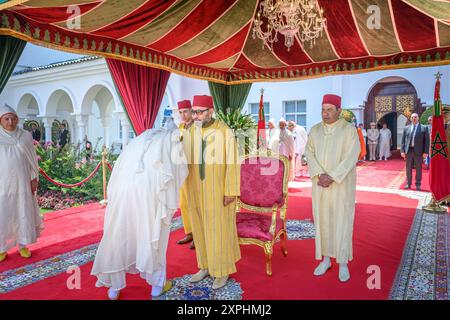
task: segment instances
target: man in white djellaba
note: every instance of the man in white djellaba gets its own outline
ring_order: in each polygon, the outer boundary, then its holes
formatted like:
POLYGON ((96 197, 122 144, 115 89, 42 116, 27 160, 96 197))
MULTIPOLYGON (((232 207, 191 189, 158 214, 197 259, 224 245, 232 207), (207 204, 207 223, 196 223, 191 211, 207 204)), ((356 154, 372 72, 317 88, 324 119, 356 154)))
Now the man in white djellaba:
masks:
POLYGON ((289 159, 290 166, 289 181, 293 181, 295 177, 294 173, 295 169, 295 143, 293 134, 286 128, 287 122, 283 117, 279 121, 279 135, 278 139, 279 143, 279 154, 284 156, 289 159))
POLYGON ((342 110, 341 103, 341 97, 333 94, 327 94, 323 96, 322 109, 322 122, 313 126, 310 131, 306 148, 306 154, 312 182, 312 202, 315 230, 315 256, 316 260, 322 260, 313 272, 315 276, 322 276, 332 267, 331 258, 335 258, 339 266, 339 280, 344 283, 350 279, 350 274, 347 263, 353 259, 353 232, 355 208, 356 180, 356 166, 361 148, 357 130, 344 119, 339 117, 342 110))
POLYGON ((304 127, 295 123, 294 121, 288 121, 288 129, 293 135, 295 143, 295 161, 292 163, 296 166, 294 171, 295 177, 304 175, 304 170, 302 170, 302 157, 305 152, 305 148, 307 143, 308 135, 304 127))
POLYGON ((172 283, 166 280, 166 254, 170 231, 170 225, 173 215, 177 209, 181 187, 188 173, 185 154, 179 138, 179 132, 171 118, 164 128, 147 130, 129 143, 116 162, 108 184, 108 204, 105 215, 103 236, 96 255, 91 274, 97 276, 96 287, 108 287, 108 299, 115 300, 119 298, 120 291, 126 287, 126 273, 138 274, 152 286, 151 297, 157 297, 171 288, 172 283))
MULTIPOLYGON (((276 143, 278 147, 278 130, 275 126, 275 121, 272 117, 268 122, 267 139, 267 147, 270 151, 273 148, 275 143, 276 143)), ((275 151, 278 152, 278 149, 275 151)))
POLYGON ((379 156, 380 160, 386 160, 391 156, 390 147, 392 144, 392 135, 390 129, 388 128, 386 123, 383 123, 383 127, 382 128, 379 132, 379 156))
POLYGON ((15 110, 9 106, 0 107, 0 213, 0 262, 6 259, 8 250, 17 245, 19 246, 19 253, 22 257, 27 258, 31 257, 31 251, 25 246, 36 242, 43 228, 43 223, 40 216, 38 204, 35 195, 38 185, 38 164, 36 152, 34 147, 32 135, 28 132, 18 127, 18 123, 19 119, 15 110))

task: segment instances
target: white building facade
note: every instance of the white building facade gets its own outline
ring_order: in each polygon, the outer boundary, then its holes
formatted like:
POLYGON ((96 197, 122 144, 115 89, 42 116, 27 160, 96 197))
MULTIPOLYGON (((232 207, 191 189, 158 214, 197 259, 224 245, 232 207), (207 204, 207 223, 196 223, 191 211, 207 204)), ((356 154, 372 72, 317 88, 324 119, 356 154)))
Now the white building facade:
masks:
MULTIPOLYGON (((45 130, 45 140, 49 141, 56 123, 67 123, 72 143, 82 142, 85 137, 92 142, 109 147, 113 145, 126 145, 133 134, 119 97, 104 59, 97 57, 84 57, 64 62, 17 72, 11 77, 0 97, 0 104, 8 104, 17 110, 21 121, 34 120, 39 121, 45 130)), ((365 111, 372 92, 379 84, 402 83, 410 86, 422 106, 432 106, 434 97, 435 74, 439 72, 443 75, 441 81, 441 98, 444 103, 450 103, 450 65, 437 67, 415 68, 380 71, 356 74, 332 76, 308 80, 284 82, 254 83, 245 104, 244 111, 257 117, 260 97, 260 89, 264 88, 264 96, 266 119, 273 118, 277 121, 282 117, 288 120, 294 120, 308 129, 321 120, 321 102, 324 94, 331 93, 342 96, 342 106, 350 110, 355 114, 358 123, 365 123, 365 111)), ((165 108, 175 108, 179 100, 189 99, 198 94, 209 94, 207 82, 171 74, 155 127, 160 126, 165 108)), ((398 117, 397 133, 401 131, 406 122, 406 118, 398 117)))
MULTIPOLYGON (((17 110, 22 124, 31 120, 38 121, 45 130, 43 141, 51 141, 53 129, 60 123, 65 123, 70 133, 71 143, 83 142, 85 138, 94 143, 100 138, 99 144, 109 147, 113 145, 126 145, 133 132, 115 87, 106 63, 103 58, 93 57, 85 57, 17 72, 12 75, 0 97, 0 104, 8 104, 17 110)), ((191 99, 193 94, 208 94, 207 82, 187 78, 172 74, 155 124, 156 128, 161 125, 164 111, 168 107, 175 108, 178 100, 191 99)))

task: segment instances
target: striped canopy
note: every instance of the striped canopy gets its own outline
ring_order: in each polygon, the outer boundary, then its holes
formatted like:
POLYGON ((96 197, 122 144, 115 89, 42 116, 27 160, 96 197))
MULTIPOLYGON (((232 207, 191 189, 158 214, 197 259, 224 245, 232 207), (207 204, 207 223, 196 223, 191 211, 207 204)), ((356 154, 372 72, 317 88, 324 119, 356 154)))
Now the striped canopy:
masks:
POLYGON ((450 63, 450 0, 318 0, 327 21, 327 30, 311 49, 308 43, 303 44, 297 39, 289 52, 285 46, 283 36, 274 44, 273 51, 263 45, 260 39, 252 37, 253 19, 259 7, 260 0, 42 0, 18 1, 12 0, 0 5, 0 34, 13 36, 41 45, 82 54, 90 54, 119 59, 162 69, 191 77, 229 84, 260 81, 281 81, 337 74, 450 63), (380 28, 375 27, 371 20, 376 15, 380 17, 380 28))

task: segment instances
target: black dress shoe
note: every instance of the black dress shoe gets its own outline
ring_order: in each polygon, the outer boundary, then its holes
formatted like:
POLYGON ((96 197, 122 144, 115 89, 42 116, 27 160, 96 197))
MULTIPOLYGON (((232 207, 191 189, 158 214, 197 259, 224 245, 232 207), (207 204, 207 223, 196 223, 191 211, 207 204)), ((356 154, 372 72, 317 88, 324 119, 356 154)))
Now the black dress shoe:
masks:
POLYGON ((416 190, 419 191, 421 191, 421 186, 416 186, 416 190))
POLYGON ((405 185, 404 189, 409 189, 412 187, 408 184, 406 185, 405 185))

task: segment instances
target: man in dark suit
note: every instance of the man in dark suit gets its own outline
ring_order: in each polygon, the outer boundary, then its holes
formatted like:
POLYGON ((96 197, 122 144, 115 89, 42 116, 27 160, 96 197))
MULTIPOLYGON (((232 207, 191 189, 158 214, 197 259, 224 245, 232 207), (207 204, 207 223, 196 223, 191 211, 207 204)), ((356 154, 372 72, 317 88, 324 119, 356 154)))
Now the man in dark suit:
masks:
POLYGON ((429 151, 430 139, 429 131, 427 126, 422 126, 419 122, 419 118, 418 114, 414 113, 411 116, 411 124, 405 127, 403 133, 401 149, 401 156, 405 159, 406 157, 406 164, 407 184, 404 189, 410 189, 412 182, 412 168, 415 167, 416 173, 416 189, 421 191, 422 169, 423 158, 427 157, 429 151))
POLYGON ((67 143, 68 141, 68 135, 69 133, 67 129, 66 130, 66 125, 63 123, 61 123, 60 126, 60 128, 58 140, 58 144, 62 150, 67 143))
POLYGON ((34 122, 31 126, 32 132, 31 130, 33 140, 38 141, 36 142, 40 142, 41 138, 41 133, 39 129, 38 129, 36 124, 34 122))

